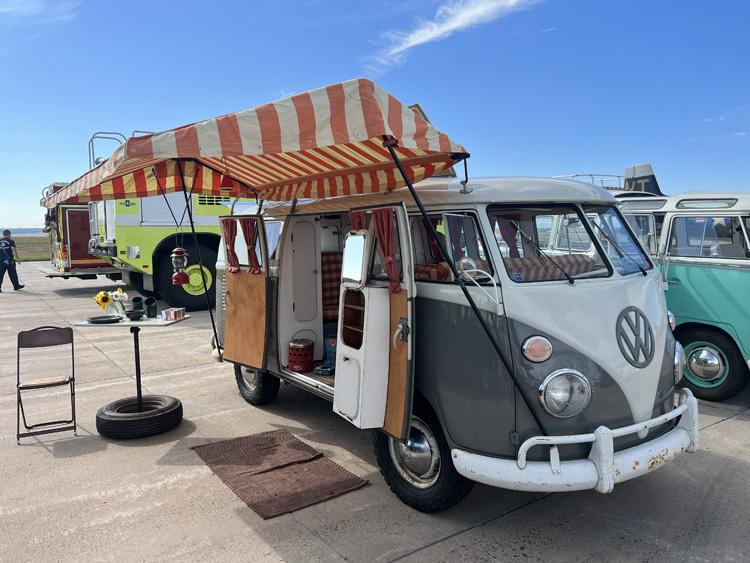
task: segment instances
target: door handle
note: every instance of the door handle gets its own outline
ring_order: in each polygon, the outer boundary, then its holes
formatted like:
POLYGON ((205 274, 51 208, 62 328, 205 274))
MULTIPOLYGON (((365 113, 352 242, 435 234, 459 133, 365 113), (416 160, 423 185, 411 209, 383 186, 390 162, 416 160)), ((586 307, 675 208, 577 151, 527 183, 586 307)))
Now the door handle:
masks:
POLYGON ((668 284, 680 285, 680 280, 676 278, 668 278, 667 280, 668 284))
POLYGON ((410 330, 408 324, 407 319, 401 318, 395 331, 392 338, 392 347, 394 351, 397 351, 397 344, 398 340, 400 340, 407 343, 410 330))

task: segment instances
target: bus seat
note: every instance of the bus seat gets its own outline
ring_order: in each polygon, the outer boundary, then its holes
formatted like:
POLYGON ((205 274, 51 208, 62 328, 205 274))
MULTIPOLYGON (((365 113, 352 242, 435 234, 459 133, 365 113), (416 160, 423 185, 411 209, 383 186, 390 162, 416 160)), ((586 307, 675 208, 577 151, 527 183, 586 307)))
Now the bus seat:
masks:
POLYGON ((321 252, 321 266, 322 278, 321 282, 322 292, 323 321, 337 321, 339 312, 339 301, 343 252, 339 251, 321 252))
MULTIPOLYGON (((505 259, 506 267, 510 277, 516 281, 531 282, 561 279, 562 274, 558 268, 547 259, 542 257, 525 257, 521 258, 511 258, 505 259)), ((584 254, 568 254, 570 255, 551 256, 550 258, 572 276, 584 274, 596 268, 595 260, 584 254)))
POLYGON ((440 281, 449 280, 451 277, 451 269, 445 261, 432 264, 415 264, 415 279, 418 281, 440 281))

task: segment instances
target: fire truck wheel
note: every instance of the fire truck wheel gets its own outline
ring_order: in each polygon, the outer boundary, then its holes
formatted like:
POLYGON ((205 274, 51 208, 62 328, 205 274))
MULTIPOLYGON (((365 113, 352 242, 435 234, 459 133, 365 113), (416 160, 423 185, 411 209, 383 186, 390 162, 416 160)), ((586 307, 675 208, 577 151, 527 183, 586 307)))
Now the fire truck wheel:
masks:
POLYGON ((380 471, 393 493, 403 502, 421 512, 432 513, 447 509, 464 499, 472 489, 474 483, 460 475, 452 464, 450 450, 437 418, 429 407, 417 409, 412 417, 409 439, 405 442, 396 439, 381 431, 375 432, 374 449, 380 471))
MULTIPOLYGON (((159 294, 171 307, 184 307, 188 311, 205 310, 207 307, 200 267, 197 263, 197 253, 194 247, 186 245, 186 249, 189 254, 186 271, 189 277, 189 283, 185 285, 172 285, 173 268, 170 255, 164 255, 159 260, 156 275, 157 286, 159 294)), ((209 298, 212 308, 215 304, 216 299, 215 288, 217 250, 201 244, 200 250, 203 266, 203 272, 208 290, 209 298)))
POLYGON ((159 395, 143 395, 142 400, 142 411, 138 411, 137 397, 129 397, 115 401, 99 409, 96 415, 96 428, 100 435, 115 439, 130 439, 146 437, 168 431, 179 425, 183 417, 183 410, 181 402, 177 399, 172 397, 159 395))
POLYGON ((268 404, 274 401, 278 395, 280 384, 280 380, 276 377, 264 371, 235 364, 234 368, 236 381, 239 391, 244 400, 252 405, 257 406, 268 404))

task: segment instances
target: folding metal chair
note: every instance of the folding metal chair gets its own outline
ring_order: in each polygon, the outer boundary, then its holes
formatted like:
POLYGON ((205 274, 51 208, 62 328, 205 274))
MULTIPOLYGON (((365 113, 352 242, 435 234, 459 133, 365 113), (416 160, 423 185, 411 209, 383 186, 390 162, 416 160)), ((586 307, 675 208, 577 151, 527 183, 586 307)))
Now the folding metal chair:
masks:
POLYGON ((75 376, 73 330, 69 327, 64 328, 46 326, 18 333, 17 358, 17 444, 20 444, 20 438, 70 430, 76 435, 75 392, 75 376), (22 401, 22 391, 45 389, 69 384, 71 399, 71 420, 58 420, 28 425, 22 401), (70 344, 71 352, 71 375, 57 375, 21 381, 21 349, 58 346, 70 344), (21 418, 26 432, 21 433, 21 418))

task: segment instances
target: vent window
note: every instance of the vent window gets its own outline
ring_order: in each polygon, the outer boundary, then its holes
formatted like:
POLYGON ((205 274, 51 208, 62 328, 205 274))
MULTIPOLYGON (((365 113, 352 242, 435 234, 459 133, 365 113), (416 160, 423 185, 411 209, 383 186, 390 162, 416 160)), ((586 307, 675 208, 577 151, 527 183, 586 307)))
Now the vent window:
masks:
POLYGON ((199 194, 198 197, 198 204, 201 205, 215 206, 216 205, 229 205, 232 200, 228 197, 222 196, 218 196, 199 194))

